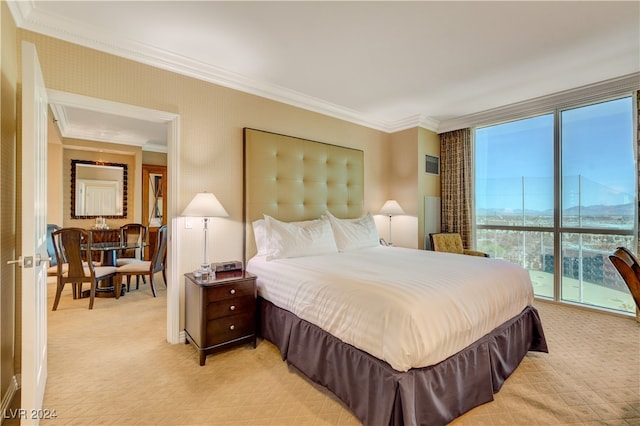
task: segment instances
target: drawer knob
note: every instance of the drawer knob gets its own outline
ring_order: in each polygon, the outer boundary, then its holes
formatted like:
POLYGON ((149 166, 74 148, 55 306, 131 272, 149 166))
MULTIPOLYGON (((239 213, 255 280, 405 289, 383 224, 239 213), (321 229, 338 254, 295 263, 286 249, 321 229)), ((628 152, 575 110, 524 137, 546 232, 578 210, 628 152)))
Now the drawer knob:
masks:
POLYGON ((235 331, 235 325, 232 325, 228 328, 233 331, 234 329, 235 331))
POLYGON ((234 305, 232 305, 228 308, 232 311, 234 311, 236 308, 236 306, 234 305))
POLYGON ((232 294, 232 295, 236 293, 236 290, 234 289, 230 289, 229 293, 232 294))

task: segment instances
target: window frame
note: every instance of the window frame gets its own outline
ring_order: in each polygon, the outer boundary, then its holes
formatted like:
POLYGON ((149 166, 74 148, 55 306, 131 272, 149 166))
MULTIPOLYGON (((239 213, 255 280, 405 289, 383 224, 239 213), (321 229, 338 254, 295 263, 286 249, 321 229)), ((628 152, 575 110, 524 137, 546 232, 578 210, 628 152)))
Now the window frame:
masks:
MULTIPOLYGON (((536 298, 549 299, 557 302, 569 304, 573 303, 562 298, 563 259, 561 255, 562 249, 563 235, 570 234, 586 234, 632 236, 634 252, 637 250, 640 231, 640 196, 638 192, 640 187, 640 159, 638 135, 638 91, 634 89, 632 93, 618 93, 607 96, 594 97, 580 102, 564 103, 551 109, 536 111, 532 113, 480 125, 472 126, 473 166, 472 199, 472 230, 475 243, 478 230, 500 230, 524 232, 537 232, 552 233, 553 237, 554 264, 553 285, 553 299, 536 294, 536 298), (632 107, 632 143, 634 155, 635 171, 634 185, 635 189, 634 216, 634 224, 632 229, 619 229, 564 226, 562 222, 562 143, 561 136, 562 126, 561 117, 563 111, 590 106, 631 97, 632 107), (552 226, 502 225, 490 225, 478 224, 476 213, 476 132, 481 129, 541 116, 553 113, 553 172, 553 197, 554 209, 552 226)), ((592 309, 608 311, 625 316, 633 314, 607 308, 579 303, 574 304, 592 309)))

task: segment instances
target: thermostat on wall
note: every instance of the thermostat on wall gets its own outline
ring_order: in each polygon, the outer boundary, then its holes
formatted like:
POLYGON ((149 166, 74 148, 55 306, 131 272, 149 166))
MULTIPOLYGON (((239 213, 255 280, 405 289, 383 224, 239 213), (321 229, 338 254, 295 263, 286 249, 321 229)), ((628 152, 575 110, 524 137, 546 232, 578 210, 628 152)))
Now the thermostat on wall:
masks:
POLYGON ((234 271, 239 270, 243 270, 243 263, 240 261, 229 261, 227 262, 223 262, 215 263, 212 265, 212 269, 216 272, 234 271))

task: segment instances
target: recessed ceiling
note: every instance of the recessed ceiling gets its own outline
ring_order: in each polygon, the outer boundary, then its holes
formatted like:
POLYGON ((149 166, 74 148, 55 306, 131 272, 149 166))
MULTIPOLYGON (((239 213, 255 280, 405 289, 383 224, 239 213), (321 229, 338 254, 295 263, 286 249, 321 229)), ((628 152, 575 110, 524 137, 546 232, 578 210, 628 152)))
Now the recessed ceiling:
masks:
POLYGON ((167 152, 167 139, 168 129, 166 124, 92 110, 55 103, 50 103, 55 121, 63 137, 68 138, 138 146, 147 151, 167 152))
POLYGON ((640 72, 640 1, 597 1, 515 2, 453 1, 298 2, 138 1, 35 1, 10 3, 11 9, 18 26, 219 84, 313 110, 386 131, 394 131, 419 124, 436 131, 449 120, 495 108, 640 72))

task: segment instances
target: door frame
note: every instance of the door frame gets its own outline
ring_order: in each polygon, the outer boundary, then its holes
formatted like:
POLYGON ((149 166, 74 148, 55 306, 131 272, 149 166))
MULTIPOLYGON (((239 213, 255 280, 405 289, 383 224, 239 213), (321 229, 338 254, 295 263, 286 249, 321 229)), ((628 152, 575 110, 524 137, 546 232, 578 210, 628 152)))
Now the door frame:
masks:
POLYGON ((149 228, 147 236, 149 245, 143 249, 143 258, 150 261, 156 246, 157 231, 161 225, 166 224, 167 218, 167 204, 164 200, 164 197, 167 192, 167 167, 163 165, 142 164, 142 179, 141 183, 142 189, 142 216, 141 223, 149 228), (162 207, 162 224, 151 226, 150 221, 150 211, 152 207, 150 201, 150 181, 152 175, 162 175, 161 185, 159 191, 163 198, 162 207))
POLYGON ((52 89, 47 90, 50 103, 85 109, 109 114, 120 115, 147 121, 166 123, 168 128, 167 151, 167 172, 168 176, 167 213, 168 238, 167 267, 167 313, 166 336, 168 342, 173 344, 181 342, 180 333, 180 307, 181 281, 179 275, 180 268, 178 255, 179 251, 180 230, 177 225, 180 212, 178 202, 180 143, 180 118, 179 114, 96 98, 52 89))

